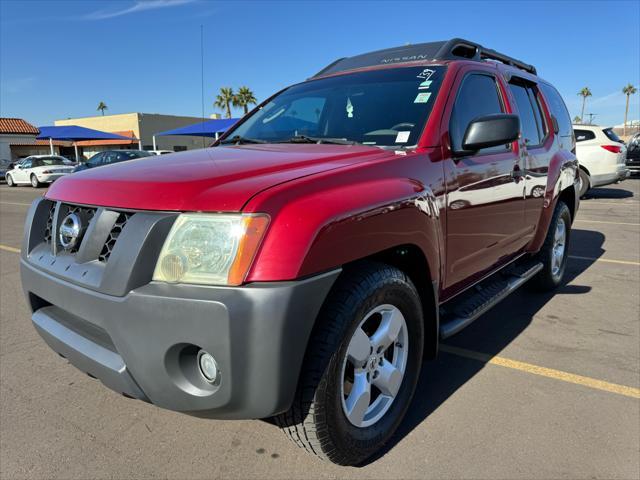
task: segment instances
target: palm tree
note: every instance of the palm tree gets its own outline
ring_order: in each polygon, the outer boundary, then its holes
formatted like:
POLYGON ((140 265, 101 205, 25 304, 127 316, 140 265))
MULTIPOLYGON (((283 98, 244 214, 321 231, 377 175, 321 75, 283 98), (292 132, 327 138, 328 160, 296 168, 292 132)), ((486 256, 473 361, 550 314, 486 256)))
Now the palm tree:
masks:
POLYGON ((231 118, 231 106, 234 102, 235 96, 232 87, 221 87, 219 96, 218 94, 213 105, 226 110, 226 114, 227 118, 231 118))
POLYGON ((585 87, 579 91, 578 95, 583 97, 581 116, 580 115, 581 121, 584 119, 584 112, 586 100, 586 98, 592 96, 592 93, 588 87, 585 87))
POLYGON ((100 101, 98 106, 97 109, 97 110, 101 111, 102 115, 104 115, 104 110, 107 110, 108 108, 106 104, 102 101, 100 101))
POLYGON ((573 123, 576 124, 580 124, 581 122, 581 118, 579 116, 575 116, 573 119, 573 123))
POLYGON ((243 86, 238 89, 238 93, 236 94, 234 102, 234 106, 238 106, 243 108, 245 116, 248 112, 248 105, 254 105, 258 102, 253 92, 246 86, 243 86))
POLYGON ((624 136, 626 136, 626 128, 628 115, 629 105, 630 96, 636 93, 637 89, 630 83, 623 87, 622 91, 626 96, 626 104, 624 120, 623 135, 624 136))

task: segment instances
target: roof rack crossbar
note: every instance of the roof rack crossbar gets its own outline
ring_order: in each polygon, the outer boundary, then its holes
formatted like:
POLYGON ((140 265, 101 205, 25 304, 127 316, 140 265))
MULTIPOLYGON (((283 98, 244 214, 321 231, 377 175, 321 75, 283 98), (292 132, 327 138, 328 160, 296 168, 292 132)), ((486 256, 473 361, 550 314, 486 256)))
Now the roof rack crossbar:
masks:
POLYGON ((336 72, 377 65, 427 60, 453 60, 466 59, 475 61, 494 60, 520 69, 535 75, 537 72, 535 67, 502 53, 484 47, 480 44, 459 38, 454 38, 447 41, 443 41, 410 45, 371 52, 351 57, 341 58, 333 62, 312 77, 313 78, 336 72))

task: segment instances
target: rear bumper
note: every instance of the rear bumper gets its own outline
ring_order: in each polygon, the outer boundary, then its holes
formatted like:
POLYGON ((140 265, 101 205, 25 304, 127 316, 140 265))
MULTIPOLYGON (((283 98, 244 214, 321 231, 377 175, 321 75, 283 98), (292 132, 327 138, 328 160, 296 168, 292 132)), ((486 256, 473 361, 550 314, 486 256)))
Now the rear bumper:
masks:
POLYGON ((615 170, 609 173, 598 175, 592 175, 590 178, 592 188, 593 187, 598 187, 607 185, 622 181, 629 177, 630 173, 628 167, 624 164, 618 164, 615 170))
POLYGON ((37 178, 39 182, 44 183, 51 183, 61 177, 62 177, 69 174, 67 173, 60 173, 56 174, 44 174, 36 175, 37 178))

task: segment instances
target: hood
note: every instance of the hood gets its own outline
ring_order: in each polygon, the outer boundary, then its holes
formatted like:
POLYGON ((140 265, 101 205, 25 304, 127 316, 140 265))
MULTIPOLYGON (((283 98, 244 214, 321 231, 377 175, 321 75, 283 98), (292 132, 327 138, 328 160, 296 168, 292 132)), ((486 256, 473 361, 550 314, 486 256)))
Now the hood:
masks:
POLYGON ((46 195, 48 199, 80 204, 140 210, 189 211, 239 211, 248 200, 257 193, 270 187, 302 177, 353 164, 394 155, 393 151, 386 151, 375 147, 314 144, 270 144, 263 145, 224 146, 132 160, 98 168, 81 171, 57 180, 49 189, 46 195))

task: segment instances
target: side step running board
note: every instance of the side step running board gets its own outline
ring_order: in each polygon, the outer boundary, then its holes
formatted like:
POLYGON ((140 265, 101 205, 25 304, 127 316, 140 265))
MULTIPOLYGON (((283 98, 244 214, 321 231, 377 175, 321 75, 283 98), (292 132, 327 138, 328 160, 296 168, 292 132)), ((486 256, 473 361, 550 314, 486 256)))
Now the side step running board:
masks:
POLYGON ((450 304, 445 304, 440 310, 440 338, 445 339, 457 333, 466 327, 529 280, 544 267, 541 262, 535 262, 513 267, 504 272, 499 272, 460 295, 460 298, 454 298, 450 304))

